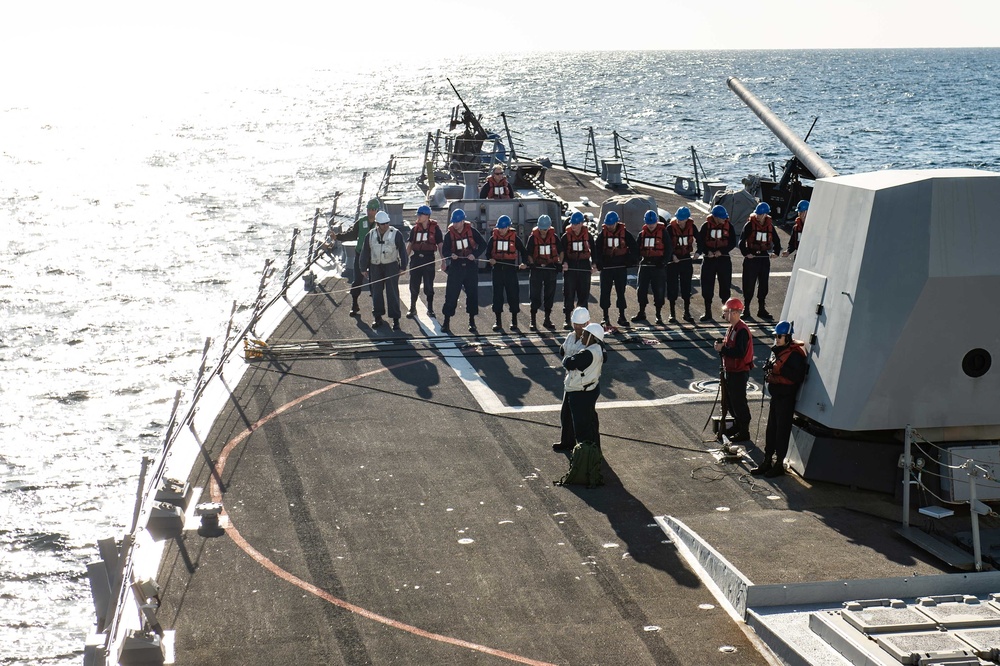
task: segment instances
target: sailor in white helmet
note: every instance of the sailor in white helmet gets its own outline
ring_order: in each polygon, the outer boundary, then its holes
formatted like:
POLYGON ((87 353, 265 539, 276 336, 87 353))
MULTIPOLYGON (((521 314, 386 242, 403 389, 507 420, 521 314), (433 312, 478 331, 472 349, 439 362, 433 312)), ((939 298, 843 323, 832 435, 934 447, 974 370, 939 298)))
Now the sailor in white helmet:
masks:
POLYGON ((382 316, 386 313, 386 305, 388 305, 388 315, 393 321, 392 330, 400 331, 399 320, 401 314, 400 309, 398 284, 400 271, 407 267, 407 258, 404 240, 401 233, 389 224, 390 216, 386 211, 379 211, 375 216, 376 227, 368 233, 361 255, 360 267, 366 279, 370 278, 374 320, 371 327, 378 328, 383 322, 382 316))
POLYGON ((560 443, 553 446, 554 450, 562 450, 571 449, 578 442, 592 442, 600 446, 598 421, 596 407, 596 403, 600 393, 600 377, 606 354, 603 345, 604 329, 599 323, 590 323, 584 327, 581 341, 583 348, 572 355, 564 357, 562 364, 567 371, 564 383, 565 394, 564 403, 568 408, 570 419, 562 422, 563 430, 560 443), (569 447, 563 443, 574 442, 569 447))
MULTIPOLYGON (((572 311, 570 319, 573 330, 567 335, 559 350, 561 358, 572 356, 586 348, 583 342, 585 332, 585 328, 590 322, 590 315, 588 309, 583 307, 577 307, 572 311)), ((553 444, 553 450, 571 450, 576 444, 569 403, 568 392, 564 392, 560 417, 562 429, 560 442, 553 444)))

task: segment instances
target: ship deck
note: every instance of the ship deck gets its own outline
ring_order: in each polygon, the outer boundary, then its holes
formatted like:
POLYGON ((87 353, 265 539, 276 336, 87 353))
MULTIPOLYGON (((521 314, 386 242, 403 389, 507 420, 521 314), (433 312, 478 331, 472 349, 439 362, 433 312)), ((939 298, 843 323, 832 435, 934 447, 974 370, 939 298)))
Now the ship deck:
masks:
MULTIPOLYGON (((176 664, 647 664, 776 664, 745 624, 736 621, 654 520, 671 514, 697 532, 756 584, 935 574, 946 570, 895 535, 901 504, 889 496, 803 480, 794 475, 762 480, 748 475, 749 461, 721 462, 713 453, 709 420, 719 359, 710 345, 724 333, 720 324, 685 323, 627 328, 610 334, 599 408, 606 485, 593 489, 553 485, 568 468, 568 456, 550 449, 558 437, 562 376, 556 351, 565 332, 542 330, 521 335, 487 334, 493 322, 488 273, 480 279, 479 337, 464 333, 463 298, 449 336, 423 310, 397 333, 370 327, 369 296, 362 296, 362 319, 348 317, 348 282, 329 278, 295 307, 269 339, 273 353, 253 361, 204 443, 206 453, 188 481, 225 503, 226 535, 208 538, 190 529, 167 548, 158 578, 164 589, 159 620, 173 635, 176 664)), ((772 262, 770 309, 778 316, 793 260, 777 259, 772 262)), ((751 393, 752 433, 763 446, 765 412, 759 393, 751 393)), ((750 321, 758 359, 764 355, 772 325, 750 321)), ((673 194, 656 196, 663 209, 690 203, 673 194)), ((734 258, 734 294, 739 295, 740 262, 734 258)), ((628 287, 629 317, 636 311, 634 286, 628 287)), ((438 275, 436 307, 443 301, 443 275, 438 275)), ((700 296, 691 301, 695 319, 703 313, 700 296)))

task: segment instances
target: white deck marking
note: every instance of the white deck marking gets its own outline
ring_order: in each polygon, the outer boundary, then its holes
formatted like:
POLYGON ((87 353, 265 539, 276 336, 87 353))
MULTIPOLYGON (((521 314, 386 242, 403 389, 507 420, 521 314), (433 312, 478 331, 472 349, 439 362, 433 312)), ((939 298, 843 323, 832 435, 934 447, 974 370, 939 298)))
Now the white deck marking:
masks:
MULTIPOLYGON (((496 393, 489 386, 459 349, 454 339, 443 339, 433 341, 434 346, 441 351, 443 357, 485 413, 498 414, 555 412, 561 411, 562 403, 554 403, 538 405, 514 406, 505 405, 496 393)), ((715 401, 715 393, 680 393, 675 395, 654 399, 606 401, 596 403, 598 409, 644 408, 715 401)), ((444 335, 437 321, 427 316, 425 308, 421 308, 415 319, 425 334, 429 336, 440 336, 444 335)), ((759 396, 759 392, 748 392, 748 397, 759 396)))

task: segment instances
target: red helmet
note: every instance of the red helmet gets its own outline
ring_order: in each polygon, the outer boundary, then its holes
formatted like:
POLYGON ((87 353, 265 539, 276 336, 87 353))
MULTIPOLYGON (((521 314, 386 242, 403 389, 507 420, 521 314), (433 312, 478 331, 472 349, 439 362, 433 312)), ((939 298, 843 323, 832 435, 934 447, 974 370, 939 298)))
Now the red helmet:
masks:
POLYGON ((724 306, 727 310, 731 310, 744 311, 744 305, 742 301, 734 297, 727 300, 724 306))

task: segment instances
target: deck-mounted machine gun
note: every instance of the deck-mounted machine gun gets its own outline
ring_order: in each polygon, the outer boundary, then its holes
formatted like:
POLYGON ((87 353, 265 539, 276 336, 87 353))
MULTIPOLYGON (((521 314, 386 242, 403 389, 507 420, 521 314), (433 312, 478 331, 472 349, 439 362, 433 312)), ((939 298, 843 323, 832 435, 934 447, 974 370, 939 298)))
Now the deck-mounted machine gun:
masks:
POLYGON ((774 218, 783 221, 791 211, 793 204, 799 200, 811 198, 812 188, 801 183, 799 179, 804 178, 811 180, 838 175, 832 167, 807 145, 806 141, 813 128, 811 127, 805 139, 801 139, 760 100, 735 77, 731 77, 726 81, 729 87, 764 123, 785 146, 793 152, 793 157, 786 162, 783 172, 779 180, 761 181, 761 199, 768 202, 772 207, 774 218))
POLYGON ((455 171, 479 171, 481 164, 480 156, 484 142, 489 138, 488 133, 481 124, 479 119, 464 101, 452 82, 448 79, 449 84, 461 103, 462 111, 457 105, 453 110, 449 128, 452 132, 460 125, 465 125, 465 130, 455 140, 450 163, 455 171))

